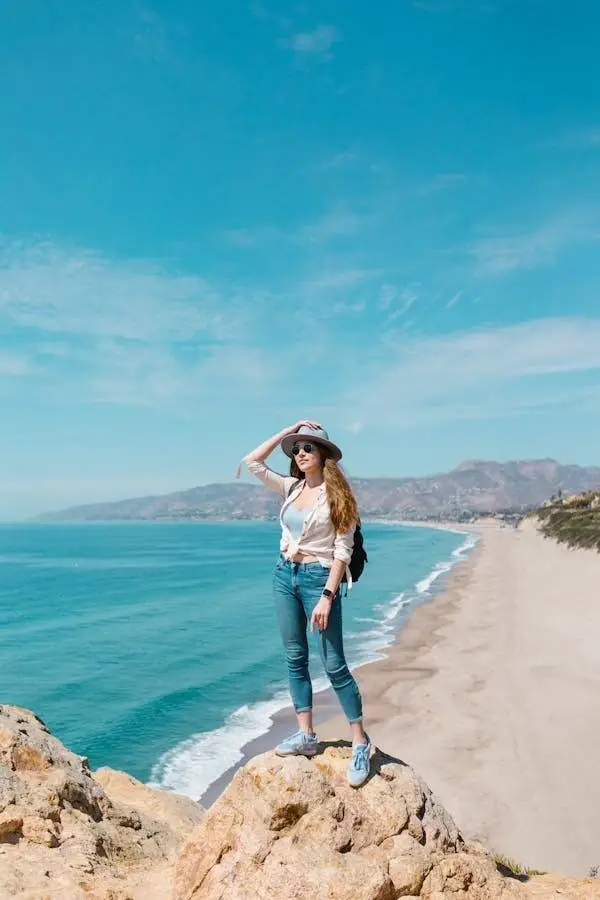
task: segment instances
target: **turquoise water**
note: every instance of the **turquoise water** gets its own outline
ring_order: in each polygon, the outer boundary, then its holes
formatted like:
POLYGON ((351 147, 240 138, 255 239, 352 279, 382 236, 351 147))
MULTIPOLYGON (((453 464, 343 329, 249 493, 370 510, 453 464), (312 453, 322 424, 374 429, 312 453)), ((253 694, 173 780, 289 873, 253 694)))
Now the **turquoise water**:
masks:
MULTIPOLYGON (((239 759, 241 746, 267 730, 273 712, 288 704, 285 669, 271 601, 271 579, 280 534, 276 523, 176 524, 0 525, 0 701, 32 708, 64 743, 89 758, 93 768, 104 765, 126 770, 139 778, 199 797, 209 784, 239 759)), ((377 658, 410 605, 427 596, 438 578, 466 552, 465 535, 431 529, 369 524, 363 526, 370 559, 365 574, 344 601, 347 656, 353 665, 377 658)), ((315 656, 313 670, 317 688, 324 683, 315 656)))

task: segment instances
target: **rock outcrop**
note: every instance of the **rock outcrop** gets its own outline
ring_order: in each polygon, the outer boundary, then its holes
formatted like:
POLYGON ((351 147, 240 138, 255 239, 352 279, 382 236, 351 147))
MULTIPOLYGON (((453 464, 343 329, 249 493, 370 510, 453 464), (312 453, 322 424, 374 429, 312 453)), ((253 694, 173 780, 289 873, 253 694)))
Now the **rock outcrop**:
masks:
POLYGON ((485 900, 534 897, 600 898, 600 881, 577 882, 547 878, 520 879, 502 876, 493 858, 479 845, 465 841, 453 821, 418 775, 401 761, 377 752, 372 762, 372 777, 358 792, 348 787, 345 775, 350 749, 335 745, 311 761, 303 758, 278 759, 272 752, 254 759, 235 774, 232 783, 185 842, 175 865, 173 900, 386 900, 421 897, 430 900, 485 900))
POLYGON ((172 861, 184 839, 204 814, 198 804, 186 798, 150 789, 126 774, 103 769, 94 778, 86 759, 67 750, 48 730, 44 723, 31 712, 14 706, 0 705, 0 895, 2 899, 16 896, 30 900, 73 900, 83 897, 95 900, 155 899, 169 897, 172 861))
POLYGON ((600 880, 575 881, 547 876, 524 879, 506 877, 483 847, 465 840, 448 814, 411 767, 378 751, 373 758, 371 779, 357 792, 348 786, 345 773, 350 750, 344 745, 329 746, 312 761, 301 758, 280 759, 270 753, 257 757, 237 772, 228 788, 207 813, 186 797, 151 789, 125 774, 104 768, 92 774, 86 759, 67 750, 31 711, 0 704, 0 898, 27 900, 262 900, 392 900, 421 897, 430 900, 568 900, 600 900, 600 880))

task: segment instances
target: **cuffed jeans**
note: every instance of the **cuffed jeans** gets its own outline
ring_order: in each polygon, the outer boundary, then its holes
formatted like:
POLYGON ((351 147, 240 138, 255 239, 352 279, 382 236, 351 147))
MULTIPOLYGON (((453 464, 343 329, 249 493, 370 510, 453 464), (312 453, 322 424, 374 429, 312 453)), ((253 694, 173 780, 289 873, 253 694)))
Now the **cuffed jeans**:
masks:
MULTIPOLYGON (((309 653, 307 630, 313 610, 320 598, 329 574, 329 569, 318 563, 294 563, 285 559, 282 554, 277 564, 273 579, 274 596, 279 627, 286 654, 291 697, 296 713, 312 710, 312 685, 308 667, 309 653)), ((323 666, 349 722, 357 722, 362 720, 361 696, 355 680, 348 668, 343 650, 341 593, 339 589, 331 607, 327 628, 322 632, 315 628, 314 632, 323 666)))

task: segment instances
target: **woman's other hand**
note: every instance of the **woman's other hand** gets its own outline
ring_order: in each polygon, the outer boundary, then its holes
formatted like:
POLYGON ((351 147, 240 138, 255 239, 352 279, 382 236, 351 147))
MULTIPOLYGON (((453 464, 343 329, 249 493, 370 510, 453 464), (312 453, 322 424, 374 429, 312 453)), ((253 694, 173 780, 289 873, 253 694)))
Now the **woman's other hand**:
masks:
POLYGON ((321 631, 325 631, 327 628, 332 602, 330 598, 323 596, 321 596, 311 615, 310 626, 311 633, 313 631, 315 626, 321 631))

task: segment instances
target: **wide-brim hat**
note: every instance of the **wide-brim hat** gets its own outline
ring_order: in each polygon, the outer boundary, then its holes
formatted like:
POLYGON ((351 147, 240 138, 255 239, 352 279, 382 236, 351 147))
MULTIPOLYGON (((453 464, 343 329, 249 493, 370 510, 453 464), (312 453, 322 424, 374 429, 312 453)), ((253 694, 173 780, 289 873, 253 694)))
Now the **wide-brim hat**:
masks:
POLYGON ((332 457, 338 462, 342 457, 342 452, 340 448, 330 440, 328 434, 324 429, 307 426, 303 426, 298 432, 285 436, 281 442, 281 448, 288 457, 292 457, 292 448, 294 444, 304 440, 313 442, 321 445, 327 448, 330 452, 332 457))

